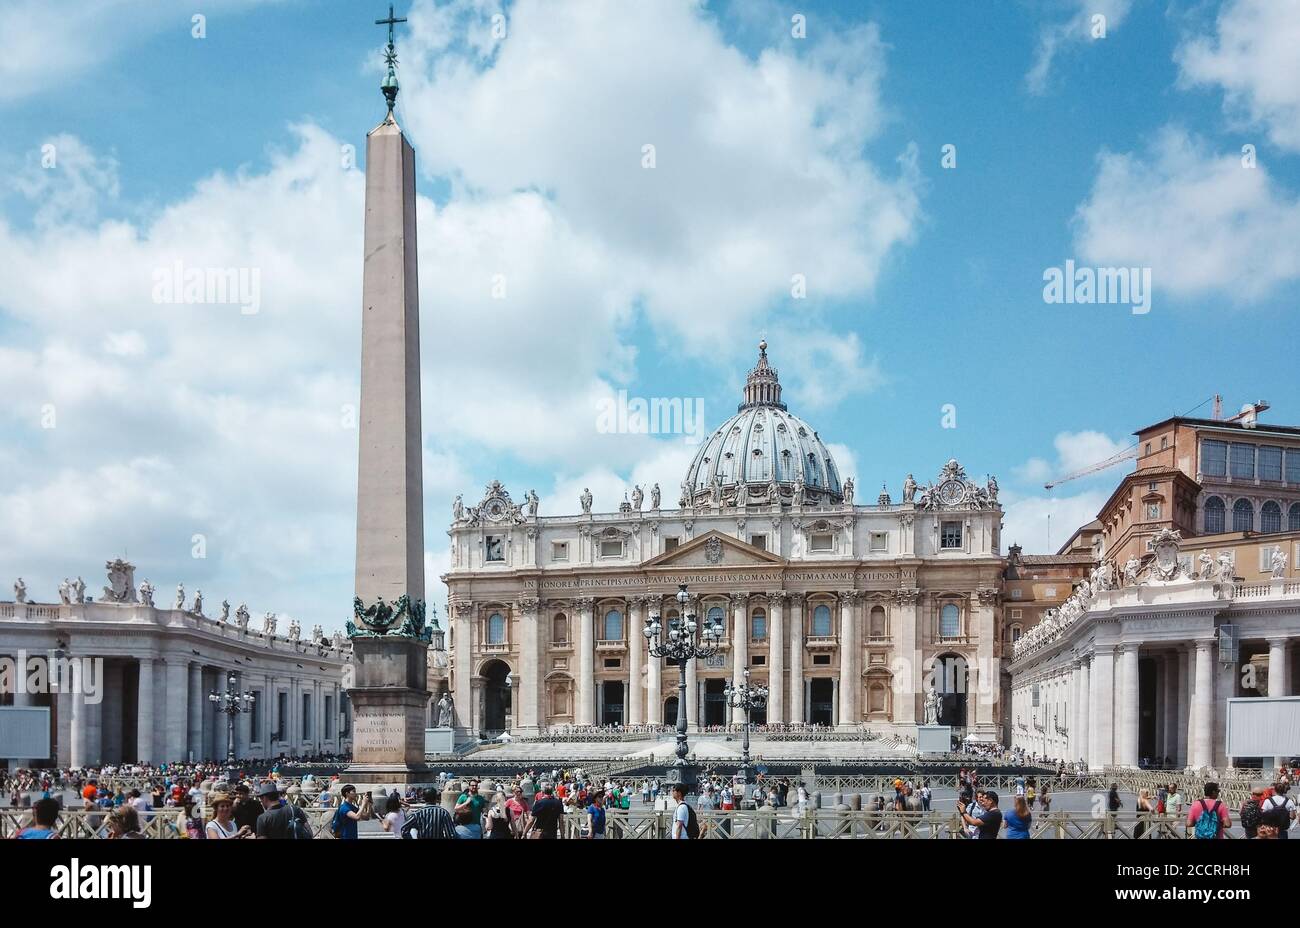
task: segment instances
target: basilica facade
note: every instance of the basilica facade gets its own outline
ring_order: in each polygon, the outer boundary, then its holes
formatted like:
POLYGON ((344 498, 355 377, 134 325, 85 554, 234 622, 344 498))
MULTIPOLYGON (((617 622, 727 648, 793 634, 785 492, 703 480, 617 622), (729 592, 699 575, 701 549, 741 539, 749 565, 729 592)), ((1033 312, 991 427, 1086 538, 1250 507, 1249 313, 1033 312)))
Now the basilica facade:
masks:
POLYGON ((996 479, 974 482, 953 459, 926 485, 907 474, 898 503, 883 492, 873 504, 855 504, 852 478, 841 473, 819 433, 782 403, 779 378, 762 345, 737 412, 703 440, 673 502, 665 505, 657 485, 611 512, 594 511, 591 493, 583 492, 574 515, 540 516, 535 493, 516 503, 499 481, 489 485, 478 505, 454 504, 448 574, 452 698, 456 725, 465 735, 530 734, 559 726, 676 724, 679 668, 650 656, 642 631, 649 615, 676 618, 680 585, 688 590, 688 611, 725 629, 715 655, 686 663, 686 718, 692 729, 744 721, 725 701, 724 686, 744 673, 769 687, 769 705, 754 721, 911 735, 922 715, 923 695, 932 684, 940 695, 940 721, 977 740, 998 740, 1000 720, 1001 516, 996 479))

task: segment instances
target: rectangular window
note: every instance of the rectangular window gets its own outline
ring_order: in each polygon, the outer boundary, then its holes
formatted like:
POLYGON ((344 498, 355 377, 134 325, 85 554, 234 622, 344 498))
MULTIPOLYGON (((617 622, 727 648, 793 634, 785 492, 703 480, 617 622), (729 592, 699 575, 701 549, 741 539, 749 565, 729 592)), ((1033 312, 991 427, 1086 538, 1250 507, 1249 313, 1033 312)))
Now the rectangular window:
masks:
POLYGON ((1230 444, 1230 474, 1233 479, 1255 479, 1255 446, 1250 444, 1234 443, 1230 444))
POLYGON ((830 665, 830 655, 824 654, 815 654, 813 657, 813 665, 818 666, 830 665))
POLYGON ((1201 444, 1201 473, 1206 476, 1227 476, 1227 443, 1221 441, 1203 440, 1201 444))
POLYGON ((664 541, 664 552, 666 553, 674 550, 679 546, 680 540, 677 536, 665 536, 664 541))
POLYGON ((1291 483, 1300 484, 1300 449, 1288 449, 1286 453, 1286 482, 1291 483))
POLYGON ((1283 448, 1274 446, 1261 446, 1259 450, 1258 467, 1260 480, 1278 482, 1282 481, 1283 459, 1283 448))
POLYGON ((288 693, 282 691, 277 694, 277 726, 275 740, 280 741, 287 741, 288 731, 288 693))
POLYGON ((752 546, 765 551, 767 550, 767 534, 755 534, 750 536, 750 543, 752 546))
POLYGON ((568 561, 568 542, 553 542, 552 547, 552 559, 555 561, 568 561))
POLYGON ((870 535, 870 550, 874 552, 886 552, 888 549, 888 532, 872 532, 870 535))
POLYGON ((330 694, 323 697, 324 709, 324 726, 323 737, 326 739, 332 739, 333 735, 334 722, 333 717, 333 698, 330 694))
POLYGON ((810 546, 812 551, 819 552, 827 552, 833 550, 833 535, 829 534, 815 534, 811 536, 810 546))
POLYGON ((265 710, 263 703, 263 690, 253 690, 254 702, 253 708, 250 714, 250 740, 254 743, 261 743, 263 726, 262 721, 262 715, 265 710))
POLYGON ((302 699, 302 740, 309 740, 312 736, 311 694, 303 694, 302 699))
POLYGON ((1022 618, 1022 609, 1017 608, 1010 610, 1011 616, 1012 621, 1020 621, 1022 618))
POLYGON ((621 666, 621 659, 604 659, 604 665, 605 669, 619 669, 621 666))
POLYGON ((962 547, 962 523, 959 521, 943 521, 941 528, 941 548, 946 549, 958 549, 962 547))
POLYGON ((488 535, 485 541, 486 561, 491 562, 499 562, 504 561, 504 544, 503 537, 498 535, 488 535))
POLYGON ((620 539, 602 539, 600 543, 600 557, 623 557, 623 541, 620 539))
POLYGON ((1017 600, 1022 598, 1022 593, 1023 591, 1019 588, 1013 588, 1011 591, 1011 598, 1017 600))
POLYGON ((753 666, 765 666, 766 662, 766 655, 754 655, 751 662, 753 666))

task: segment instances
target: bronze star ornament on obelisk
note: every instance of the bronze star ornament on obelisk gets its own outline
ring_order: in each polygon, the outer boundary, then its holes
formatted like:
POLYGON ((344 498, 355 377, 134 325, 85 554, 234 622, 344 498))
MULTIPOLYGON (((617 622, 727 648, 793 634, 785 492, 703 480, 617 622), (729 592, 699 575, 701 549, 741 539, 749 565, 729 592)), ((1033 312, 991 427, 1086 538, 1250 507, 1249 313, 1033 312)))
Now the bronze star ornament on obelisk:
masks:
POLYGON ((398 91, 393 26, 406 20, 394 17, 391 5, 388 18, 376 23, 388 26, 387 74, 381 86, 389 108, 384 121, 367 135, 361 381, 354 620, 346 623, 354 654, 355 686, 348 691, 354 712, 352 779, 372 783, 426 782, 430 774, 424 763, 424 725, 427 703, 427 651, 430 634, 425 617, 420 360, 414 152, 392 114, 398 91))

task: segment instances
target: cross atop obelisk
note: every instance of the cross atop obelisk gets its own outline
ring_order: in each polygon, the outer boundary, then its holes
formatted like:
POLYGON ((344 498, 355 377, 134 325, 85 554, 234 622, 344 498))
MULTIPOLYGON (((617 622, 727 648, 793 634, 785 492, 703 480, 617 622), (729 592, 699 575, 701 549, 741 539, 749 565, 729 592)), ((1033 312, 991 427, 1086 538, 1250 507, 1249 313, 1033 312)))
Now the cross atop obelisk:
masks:
POLYGON ((376 20, 375 25, 388 25, 388 42, 385 54, 388 71, 386 77, 381 85, 381 89, 387 101, 388 111, 392 114, 399 89, 399 85, 396 73, 397 58, 395 48, 395 25, 399 23, 407 23, 407 18, 396 18, 394 14, 394 8, 391 3, 387 19, 376 20))

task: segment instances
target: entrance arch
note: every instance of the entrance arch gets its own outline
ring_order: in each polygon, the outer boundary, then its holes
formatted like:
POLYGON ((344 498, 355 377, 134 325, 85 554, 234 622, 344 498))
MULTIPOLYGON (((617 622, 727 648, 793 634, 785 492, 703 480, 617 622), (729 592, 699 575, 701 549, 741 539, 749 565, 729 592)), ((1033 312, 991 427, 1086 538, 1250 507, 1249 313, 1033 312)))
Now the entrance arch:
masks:
POLYGON ((512 670, 504 661, 493 659, 484 664, 480 671, 483 682, 482 718, 481 731, 488 738, 507 730, 511 727, 512 705, 512 694, 510 684, 507 679, 512 670))
POLYGON ((663 711, 663 716, 664 724, 668 726, 676 726, 677 722, 678 704, 678 700, 676 696, 667 698, 664 702, 663 711))
POLYGON ((933 684, 939 696, 938 724, 964 729, 967 725, 967 716, 969 684, 969 673, 966 659, 961 655, 951 651, 937 656, 934 660, 932 671, 933 684))

